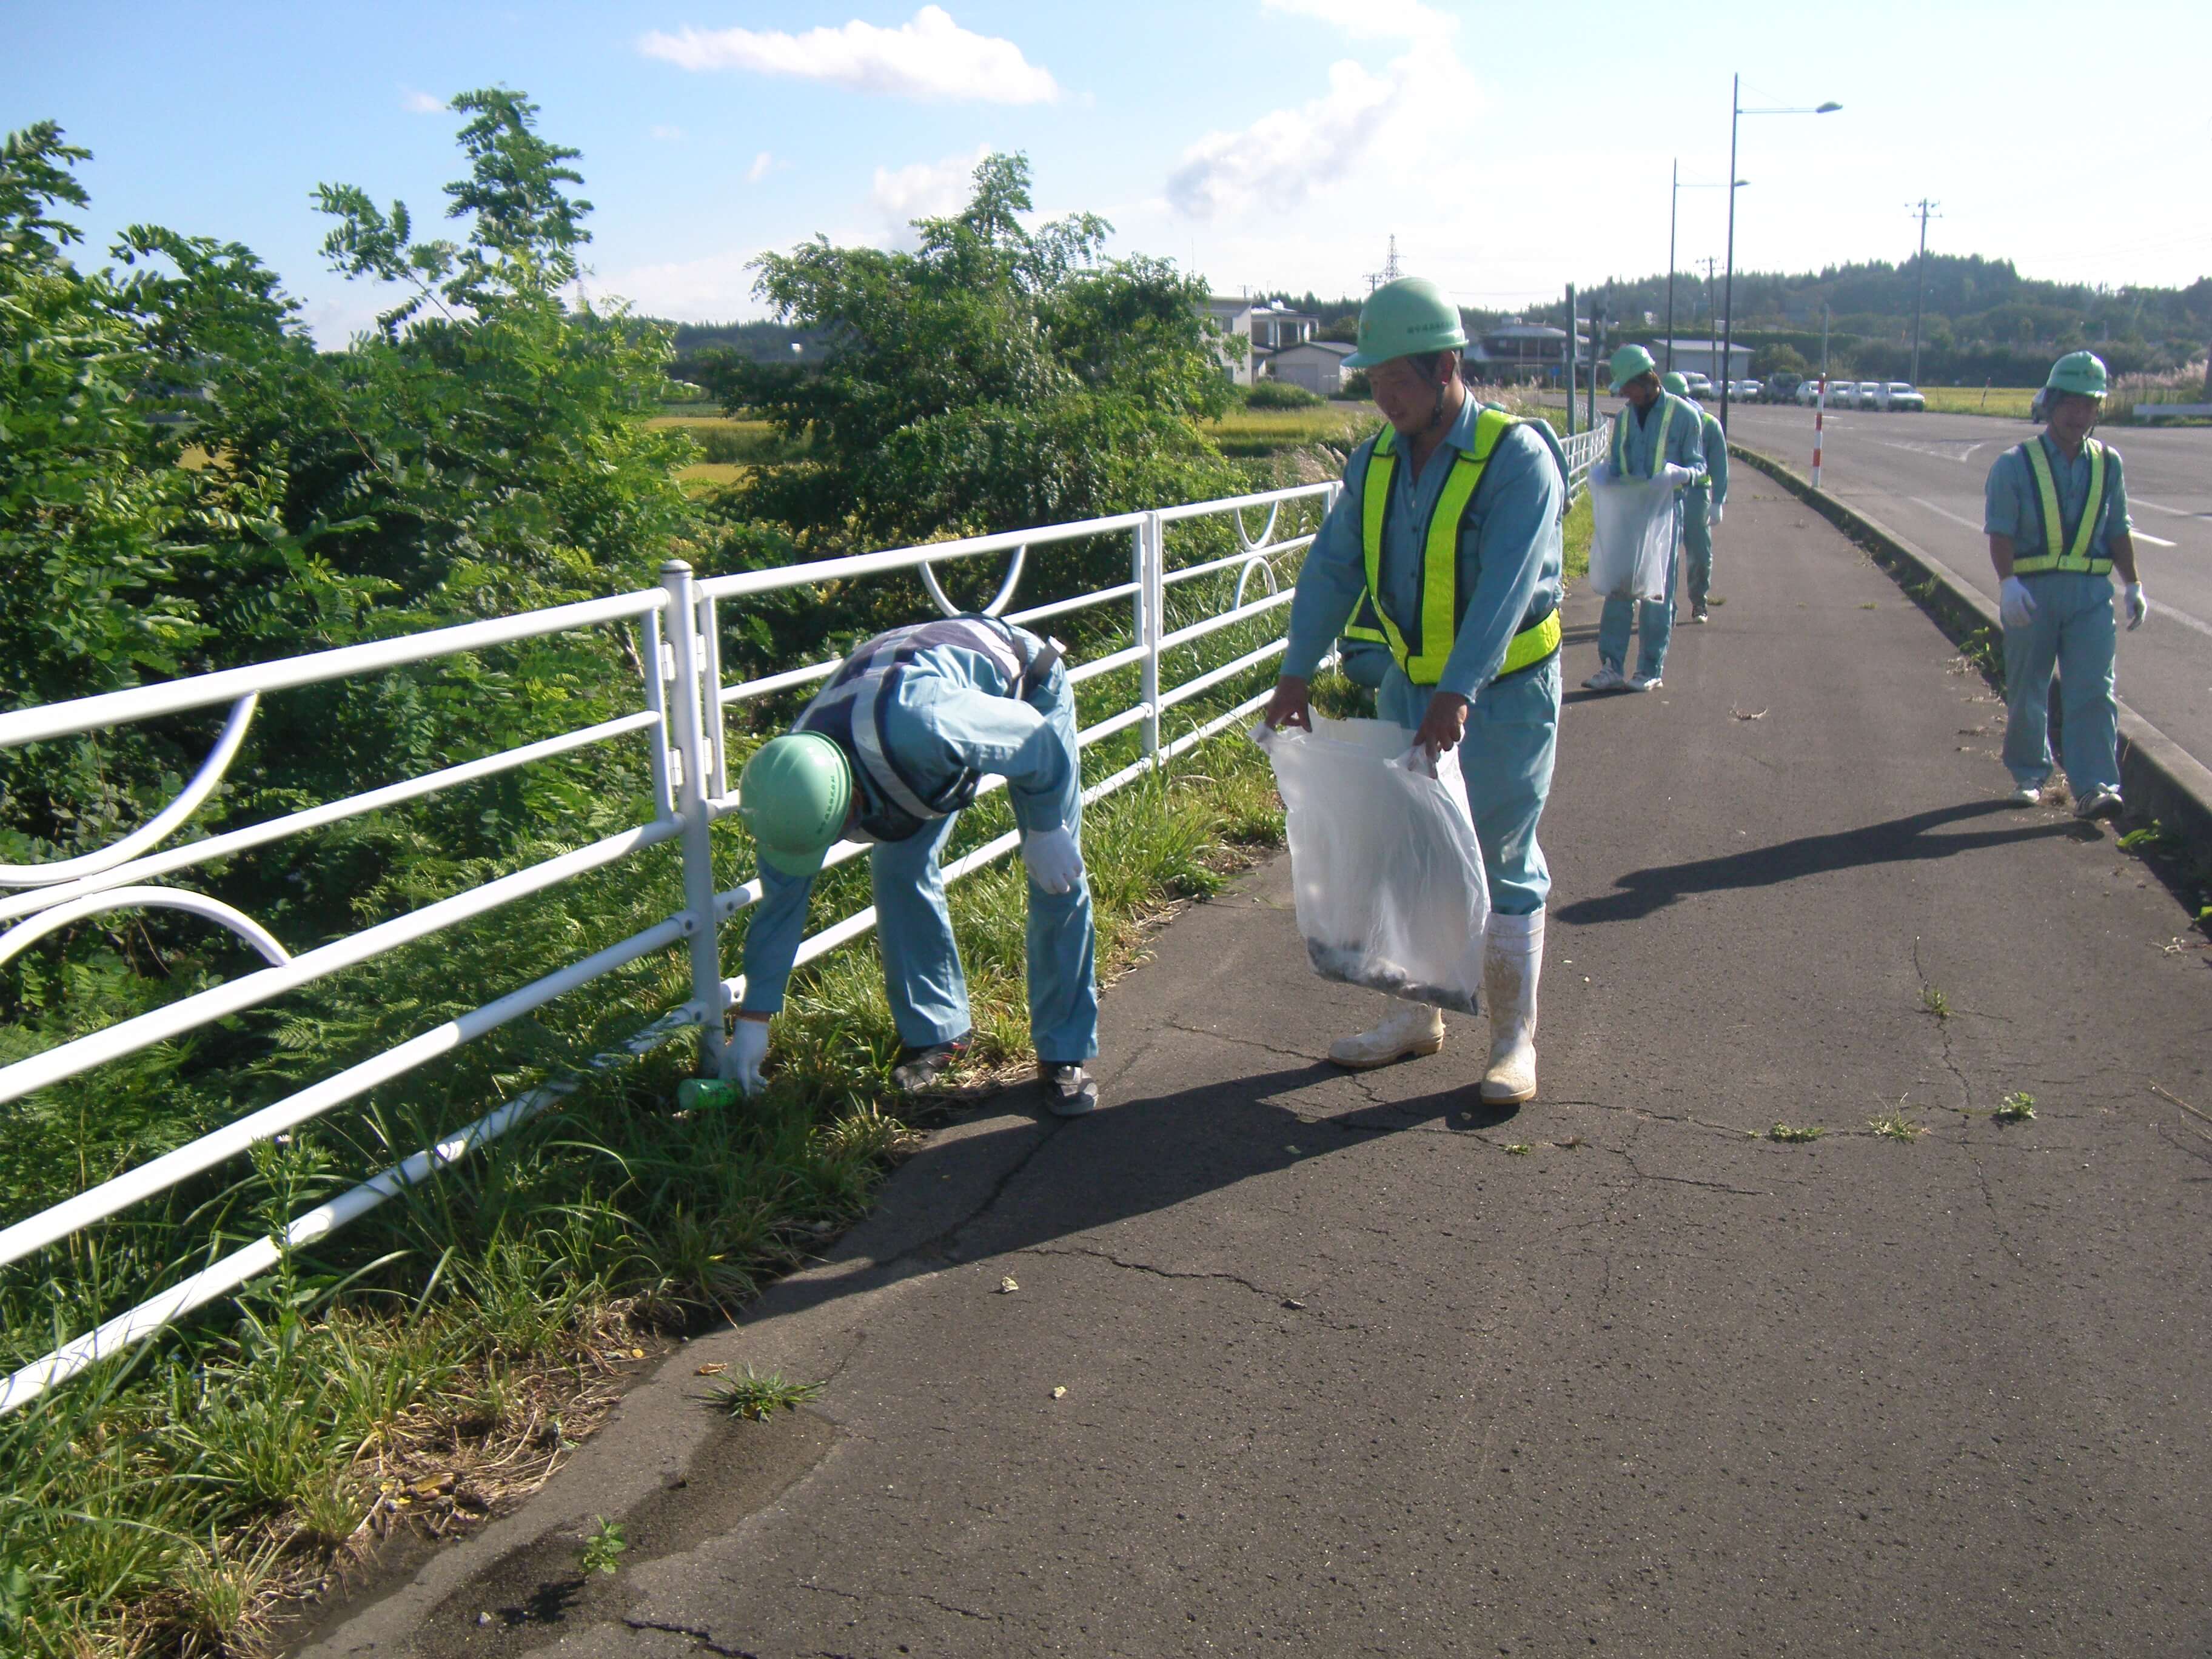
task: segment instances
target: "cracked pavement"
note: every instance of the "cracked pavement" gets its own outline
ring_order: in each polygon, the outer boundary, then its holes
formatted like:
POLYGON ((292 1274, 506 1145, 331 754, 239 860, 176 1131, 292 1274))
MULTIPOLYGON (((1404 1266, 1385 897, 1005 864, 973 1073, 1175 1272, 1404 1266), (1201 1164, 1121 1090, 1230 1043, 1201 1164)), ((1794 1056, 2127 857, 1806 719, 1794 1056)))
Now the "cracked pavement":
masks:
MULTIPOLYGON (((2212 1133, 2170 1097, 2212 1111, 2212 970, 2174 899, 2106 833, 2002 805, 2003 771, 1957 734, 1991 720, 1990 695, 1888 580, 1825 524, 1747 469, 1721 537, 1714 625, 1678 628, 1662 693, 1570 701, 1545 838, 1556 873, 1535 1103, 1508 1115, 1478 1105, 1483 1022, 1454 1016, 1442 1054, 1368 1073, 1338 1073, 1320 1055, 1381 1001, 1310 975, 1279 861, 1178 919, 1107 1001, 1098 1114, 1039 1122, 1012 1096, 936 1134, 826 1261, 772 1290, 738 1327, 681 1347, 537 1500, 325 1626, 304 1654, 439 1656, 1431 1654, 2206 1655, 2212 1622, 2203 1540, 2212 1528, 2212 1133), (597 1514, 632 1517, 619 1577, 526 1616, 481 1622, 597 1514), (827 1382, 808 1413, 765 1425, 708 1411, 696 1367, 711 1360, 827 1382), (2034 1120, 2000 1123, 1990 1108, 2015 1091, 2035 1097, 2034 1120), (1893 1140, 1869 1120, 1899 1107, 1928 1133, 1893 1140), (1766 1138, 1776 1123, 1826 1131, 1796 1145, 1766 1138)), ((1568 607, 1570 684, 1593 665, 1594 603, 1568 607)))

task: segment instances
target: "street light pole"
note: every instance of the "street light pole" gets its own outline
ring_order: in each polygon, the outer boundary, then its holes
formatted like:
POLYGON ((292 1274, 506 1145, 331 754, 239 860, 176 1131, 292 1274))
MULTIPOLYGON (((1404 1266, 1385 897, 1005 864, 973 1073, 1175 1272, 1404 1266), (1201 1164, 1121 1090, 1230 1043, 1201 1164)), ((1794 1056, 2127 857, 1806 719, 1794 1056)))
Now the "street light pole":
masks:
POLYGON ((1729 209, 1726 254, 1727 273, 1723 300, 1723 339, 1721 368, 1722 394, 1719 418, 1725 439, 1729 428, 1730 382, 1732 378, 1733 271, 1733 249, 1735 207, 1740 183, 1737 174, 1737 130, 1741 110, 1740 103, 1740 75, 1732 75, 1732 108, 1729 179, 1729 209))
POLYGON ((1727 251, 1727 273, 1723 296, 1722 400, 1720 419, 1725 434, 1729 415, 1729 391, 1732 368, 1733 282, 1733 249, 1736 192, 1746 183, 1736 175, 1738 124, 1741 114, 1826 114, 1841 109, 1840 104, 1830 100, 1813 107, 1780 107, 1746 110, 1741 105, 1741 74, 1732 75, 1729 180, 1729 205, 1727 251))
POLYGON ((1676 255, 1676 230, 1679 204, 1679 158, 1675 158, 1673 167, 1670 201, 1670 225, 1668 271, 1667 291, 1667 322, 1664 368, 1668 371, 1672 370, 1672 345, 1674 330, 1674 292, 1676 255))

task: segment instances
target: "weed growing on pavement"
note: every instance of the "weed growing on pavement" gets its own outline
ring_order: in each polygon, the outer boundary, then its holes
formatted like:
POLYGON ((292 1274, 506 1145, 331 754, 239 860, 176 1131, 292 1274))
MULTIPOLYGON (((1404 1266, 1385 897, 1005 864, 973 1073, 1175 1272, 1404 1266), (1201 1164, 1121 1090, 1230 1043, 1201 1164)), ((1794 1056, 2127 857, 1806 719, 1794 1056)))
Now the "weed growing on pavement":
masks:
POLYGON ((1897 1107, 1886 1109, 1869 1120, 1869 1127, 1879 1135, 1898 1140, 1910 1142, 1929 1133, 1927 1127, 1910 1119, 1904 1109, 1904 1103, 1901 1099, 1897 1107))
POLYGON ((2014 1092, 2007 1094, 1991 1114, 1994 1118, 2002 1122, 2015 1122, 2034 1119, 2036 1115, 2034 1097, 2025 1093, 2014 1092))
POLYGON ((797 1382, 787 1381, 779 1372, 755 1373, 749 1365, 742 1376, 725 1378, 717 1386, 714 1402, 732 1415, 748 1421, 766 1421, 778 1410, 795 1411, 799 1405, 819 1395, 823 1386, 820 1382, 797 1382))
POLYGON ((1940 1021, 1950 1018, 1951 1012, 1946 994, 1938 988, 1924 987, 1922 998, 1923 1010, 1940 1021))
POLYGON ((1533 1146, 1528 1143, 1510 1143, 1504 1147, 1504 1151, 1509 1155, 1520 1156, 1528 1156, 1532 1154, 1534 1150, 1533 1146))
POLYGON ((1765 1138, 1772 1141, 1793 1144, 1811 1142, 1822 1137, 1826 1133, 1825 1129, 1818 1126, 1795 1127, 1778 1121, 1767 1130, 1765 1138))
POLYGON ((611 1576, 617 1571, 619 1557, 628 1550, 623 1524, 598 1516, 578 1554, 580 1566, 586 1574, 595 1572, 611 1576))

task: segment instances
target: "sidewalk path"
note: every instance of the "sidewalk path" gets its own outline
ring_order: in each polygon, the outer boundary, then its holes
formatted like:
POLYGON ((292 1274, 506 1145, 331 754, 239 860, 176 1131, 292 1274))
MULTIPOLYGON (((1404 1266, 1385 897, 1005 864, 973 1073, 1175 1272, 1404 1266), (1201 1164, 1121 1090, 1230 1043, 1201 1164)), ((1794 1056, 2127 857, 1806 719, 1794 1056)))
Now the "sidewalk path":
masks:
MULTIPOLYGON (((1558 876, 1540 1047, 1544 1098, 1508 1117, 1470 1107, 1486 1052, 1480 1021, 1456 1018, 1442 1055, 1352 1078, 1319 1057, 1379 1002, 1309 975, 1279 861, 1171 926, 1150 963, 1108 996, 1101 1113, 1055 1127, 1008 1108, 939 1135, 829 1263, 780 1286, 742 1329, 682 1348, 540 1498, 321 1634, 314 1655, 2196 1655, 2212 1650, 2212 1128, 2151 1088, 2212 1111, 2212 968, 2177 902, 2105 833, 2001 803, 2000 706, 1885 575, 1802 506, 1748 471, 1719 538, 1717 623, 1679 628, 1662 694, 1570 700, 1546 839, 1558 876), (703 1407, 698 1365, 726 1361, 828 1382, 813 1407, 765 1425, 732 1423, 703 1407), (628 1516, 623 1571, 585 1584, 573 1570, 580 1522, 628 1516), (1867 1127, 1893 1109, 1927 1133, 1902 1141, 1867 1127), (1778 1121, 1827 1130, 1804 1145, 1759 1138, 1778 1121), (2033 1121, 1989 1115, 2014 1091, 2034 1096, 2033 1121)), ((1569 684, 1595 667, 1593 603, 1570 604, 1569 684)))

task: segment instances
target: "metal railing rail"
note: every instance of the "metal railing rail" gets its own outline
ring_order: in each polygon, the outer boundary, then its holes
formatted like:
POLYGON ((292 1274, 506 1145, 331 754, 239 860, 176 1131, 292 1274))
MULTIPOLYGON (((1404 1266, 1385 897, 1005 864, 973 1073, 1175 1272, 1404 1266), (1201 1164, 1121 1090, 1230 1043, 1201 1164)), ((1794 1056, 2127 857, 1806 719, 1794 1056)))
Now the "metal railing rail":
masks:
MULTIPOLYGON (((932 567, 1006 553, 1012 558, 990 609, 1028 624, 1127 599, 1131 644, 1072 667, 1075 684, 1135 667, 1135 696, 1079 732, 1084 748, 1136 727, 1139 758, 1085 787, 1086 803, 1124 787, 1264 706, 1265 690, 1162 743, 1162 717, 1279 655, 1283 636, 1164 686, 1163 659, 1233 626, 1277 617, 1291 598, 1280 562, 1310 544, 1311 530, 1274 539, 1282 514, 1333 502, 1339 485, 1324 483, 703 580, 675 561, 653 589, 0 714, 0 749, 108 730, 144 720, 229 703, 232 710, 206 761, 177 799, 144 825, 99 853, 35 866, 0 866, 0 962, 70 922, 108 908, 164 906, 198 915, 244 937, 270 965, 0 1068, 1 1104, 289 993, 663 842, 679 847, 684 904, 663 921, 0 1231, 1 1267, 213 1168, 633 962, 681 944, 689 947, 692 997, 586 1068, 606 1069, 696 1028, 708 1070, 720 1066, 726 1014, 744 986, 721 975, 719 926, 759 898, 757 880, 718 894, 712 880, 712 827, 735 811, 724 720, 731 706, 804 687, 835 672, 833 660, 725 685, 721 669, 720 608, 763 594, 916 569, 938 607, 956 615, 932 567), (631 623, 641 625, 646 673, 636 712, 161 851, 218 789, 264 696, 568 631, 631 623), (294 956, 260 925, 210 896, 156 884, 211 861, 635 733, 647 736, 653 813, 625 830, 294 956), (1131 580, 1022 611, 1008 611, 1033 547, 1127 534, 1131 580), (1177 525, 1226 519, 1238 550, 1169 568, 1169 529, 1177 525), (1170 627, 1167 594, 1201 578, 1235 573, 1233 596, 1214 614, 1170 627), (1255 536, 1244 514, 1265 512, 1255 536)), ((532 1089, 322 1205, 0 1379, 0 1414, 14 1409, 273 1267, 285 1250, 318 1240, 532 1117, 578 1085, 574 1073, 532 1089)), ((876 921, 872 908, 843 918, 804 941, 801 963, 865 934, 876 921)), ((947 883, 988 866, 1018 845, 1012 832, 981 845, 945 866, 947 883)), ((831 852, 831 866, 866 850, 848 841, 831 852)))

